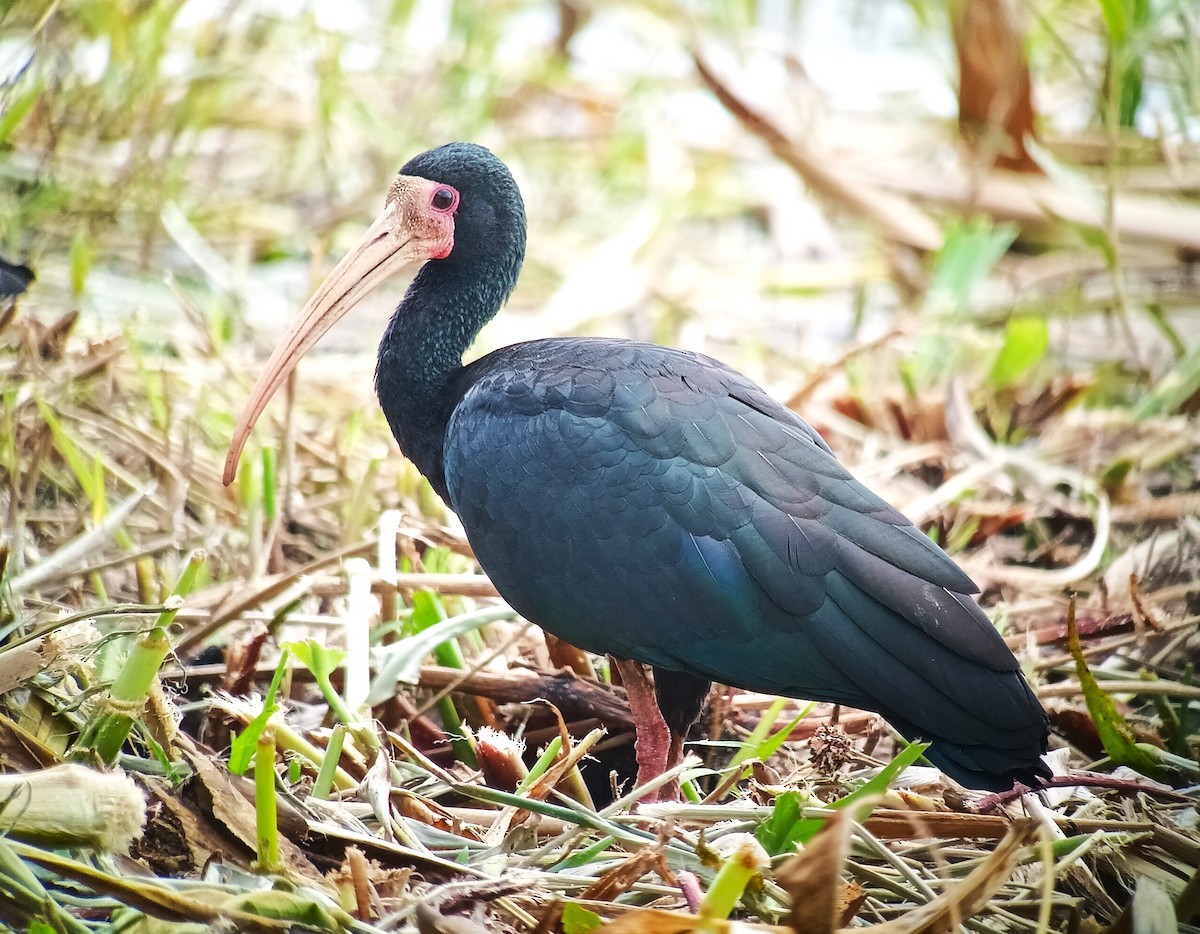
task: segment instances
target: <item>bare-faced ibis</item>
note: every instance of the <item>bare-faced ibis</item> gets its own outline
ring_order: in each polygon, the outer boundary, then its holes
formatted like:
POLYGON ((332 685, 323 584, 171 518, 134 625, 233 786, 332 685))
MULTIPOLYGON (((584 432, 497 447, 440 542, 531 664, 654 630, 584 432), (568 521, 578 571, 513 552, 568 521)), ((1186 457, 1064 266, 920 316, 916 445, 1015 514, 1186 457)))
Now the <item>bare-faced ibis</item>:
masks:
POLYGON ((318 290, 272 354, 238 423, 224 469, 229 484, 252 424, 302 355, 361 298, 403 266, 423 264, 387 327, 378 351, 376 392, 399 446, 458 515, 481 566, 514 609, 552 634, 593 652, 611 654, 622 667, 637 727, 640 778, 651 778, 677 757, 713 681, 750 690, 844 704, 879 713, 907 738, 932 741, 927 757, 966 787, 1000 790, 1046 777, 1047 718, 1006 644, 975 602, 976 585, 935 543, 848 473, 812 427, 737 371, 701 354, 628 340, 569 338, 536 340, 505 347, 464 366, 461 356, 514 289, 526 248, 526 221, 522 197, 506 166, 486 148, 458 142, 424 153, 405 165, 389 190, 383 212, 318 290), (653 694, 640 665, 654 670, 653 694))

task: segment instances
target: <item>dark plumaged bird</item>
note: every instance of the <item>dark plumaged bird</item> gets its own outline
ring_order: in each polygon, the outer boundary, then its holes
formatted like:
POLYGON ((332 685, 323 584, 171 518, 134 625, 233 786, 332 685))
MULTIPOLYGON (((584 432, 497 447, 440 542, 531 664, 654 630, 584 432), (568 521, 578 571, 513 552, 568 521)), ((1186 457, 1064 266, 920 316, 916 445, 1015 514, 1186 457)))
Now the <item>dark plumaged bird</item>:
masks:
POLYGON ((0 258, 0 298, 11 298, 23 294, 35 277, 33 271, 27 266, 0 258))
POLYGON ((386 329, 378 354, 376 392, 399 446, 459 515, 479 563, 514 610, 558 637, 619 661, 638 728, 639 774, 646 781, 674 762, 713 681, 755 691, 849 705, 881 714, 906 738, 932 741, 927 756, 948 775, 970 788, 1000 790, 1046 778, 1047 717, 1001 637, 970 595, 979 589, 937 545, 844 470, 815 429, 741 374, 702 354, 628 340, 571 338, 536 340, 502 348, 464 366, 461 357, 515 287, 526 246, 523 198, 505 165, 486 148, 457 142, 419 155, 404 166, 390 188, 383 212, 315 294, 272 355, 235 430, 223 477, 231 483, 245 439, 267 402, 304 353, 363 296, 405 265, 423 264, 386 329), (640 665, 654 669, 653 694, 640 665))

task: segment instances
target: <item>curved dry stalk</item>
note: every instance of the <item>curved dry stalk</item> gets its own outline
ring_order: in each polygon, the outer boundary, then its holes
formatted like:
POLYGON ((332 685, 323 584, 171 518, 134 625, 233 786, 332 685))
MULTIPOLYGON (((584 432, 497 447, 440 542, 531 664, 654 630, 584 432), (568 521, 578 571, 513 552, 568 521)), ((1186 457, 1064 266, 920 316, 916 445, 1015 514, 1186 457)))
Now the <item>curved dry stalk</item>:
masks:
MULTIPOLYGON (((1067 567, 1047 570, 1007 565, 990 565, 985 573, 995 580, 1033 588, 1062 589, 1094 573, 1099 566, 1109 542, 1111 526, 1111 504, 1108 496, 1094 480, 1079 471, 1049 463, 1025 452, 1006 446, 995 444, 980 427, 970 407, 963 382, 956 379, 951 384, 946 409, 947 426, 953 438, 981 458, 979 470, 982 476, 1003 469, 1017 470, 1044 488, 1063 483, 1094 503, 1093 521, 1095 533, 1091 546, 1083 557, 1067 567)), ((947 483, 953 485, 958 478, 953 478, 947 483)))

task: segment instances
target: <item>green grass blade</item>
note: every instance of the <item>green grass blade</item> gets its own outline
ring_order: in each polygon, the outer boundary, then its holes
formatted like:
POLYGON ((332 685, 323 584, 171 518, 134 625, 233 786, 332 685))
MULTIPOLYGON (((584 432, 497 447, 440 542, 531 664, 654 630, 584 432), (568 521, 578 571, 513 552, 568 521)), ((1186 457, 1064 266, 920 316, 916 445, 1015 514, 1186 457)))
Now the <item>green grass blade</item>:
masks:
POLYGON ((1149 777, 1156 777, 1161 773, 1156 760, 1137 744, 1131 727, 1118 711, 1111 697, 1104 691, 1091 672, 1082 649, 1076 618, 1076 603, 1073 596, 1068 609, 1067 626, 1070 652, 1075 662, 1077 674, 1088 710, 1107 754, 1117 764, 1125 765, 1149 777))

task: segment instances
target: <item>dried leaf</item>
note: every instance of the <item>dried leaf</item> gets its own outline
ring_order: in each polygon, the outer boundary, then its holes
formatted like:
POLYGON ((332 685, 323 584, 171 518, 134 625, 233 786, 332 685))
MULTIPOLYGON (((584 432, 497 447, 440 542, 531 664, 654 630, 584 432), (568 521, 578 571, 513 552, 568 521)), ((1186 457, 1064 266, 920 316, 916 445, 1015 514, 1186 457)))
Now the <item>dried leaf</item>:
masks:
POLYGON ((15 771, 27 771, 40 768, 47 768, 57 764, 60 760, 58 752, 46 745, 36 736, 21 725, 0 713, 0 749, 4 749, 5 767, 15 771))
MULTIPOLYGON (((195 773, 194 778, 206 791, 211 803, 213 817, 222 823, 229 832, 252 852, 257 848, 257 826, 253 804, 247 799, 235 784, 233 776, 211 758, 186 744, 180 744, 180 751, 195 773)), ((280 859, 285 869, 310 878, 321 879, 321 874, 293 841, 281 833, 279 837, 280 859)))
POLYGON ((660 868, 663 864, 661 845, 647 846, 603 874, 580 894, 581 898, 594 901, 611 901, 627 891, 648 872, 657 870, 661 876, 670 872, 660 868))
POLYGON ((801 852, 787 861, 777 873, 776 879, 792 898, 790 921, 796 934, 832 934, 837 929, 846 907, 838 901, 842 891, 840 878, 849 851, 850 835, 853 825, 850 811, 841 811, 827 819, 824 827, 801 852))
POLYGON ((868 893, 858 882, 852 880, 840 886, 835 899, 839 920, 839 926, 845 927, 850 925, 867 899, 868 893))

